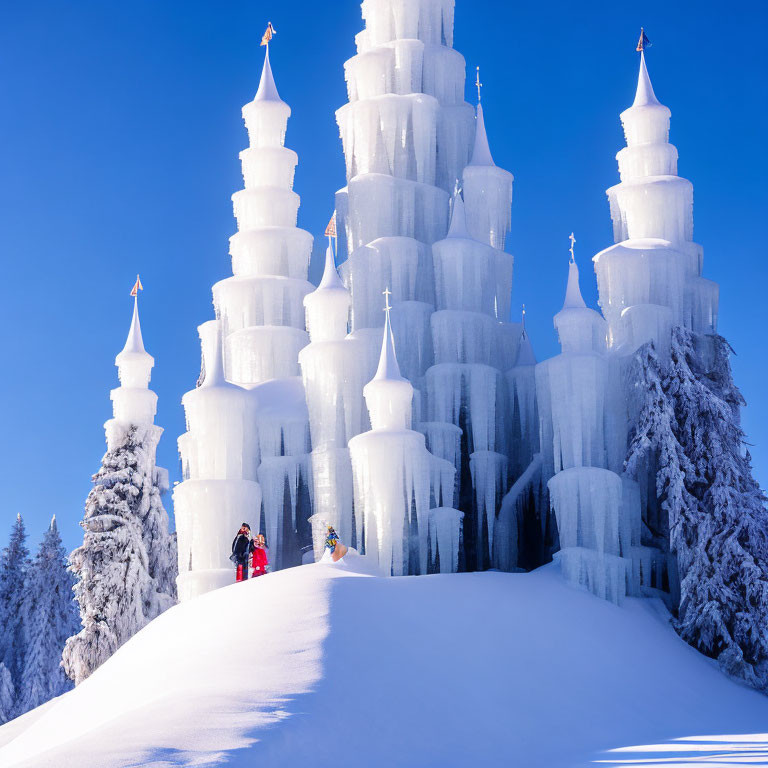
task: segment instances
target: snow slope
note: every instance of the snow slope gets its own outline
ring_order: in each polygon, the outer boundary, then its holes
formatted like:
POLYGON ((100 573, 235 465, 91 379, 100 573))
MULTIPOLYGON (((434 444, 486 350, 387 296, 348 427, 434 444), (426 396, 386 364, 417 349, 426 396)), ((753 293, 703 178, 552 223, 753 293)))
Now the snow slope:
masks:
POLYGON ((529 574, 478 573, 398 578, 375 577, 364 558, 351 554, 339 563, 306 565, 214 592, 175 607, 151 623, 78 688, 0 730, 1 767, 114 768, 126 766, 331 766, 518 766, 528 768, 579 766, 724 766, 768 764, 768 699, 727 680, 710 662, 682 643, 665 623, 663 609, 654 601, 629 600, 620 608, 565 584, 554 565, 529 574))

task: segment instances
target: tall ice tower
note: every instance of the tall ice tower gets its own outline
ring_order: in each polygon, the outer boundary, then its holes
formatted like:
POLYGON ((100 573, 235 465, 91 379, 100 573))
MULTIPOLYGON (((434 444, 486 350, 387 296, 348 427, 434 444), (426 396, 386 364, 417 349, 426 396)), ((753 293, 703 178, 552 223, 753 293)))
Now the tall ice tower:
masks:
POLYGON ((280 98, 271 69, 267 36, 267 47, 260 83, 254 100, 242 108, 251 145, 240 153, 245 188, 232 195, 238 231, 230 240, 233 275, 212 286, 216 319, 200 327, 203 350, 203 370, 199 388, 184 396, 189 431, 179 439, 185 481, 174 491, 179 537, 180 584, 186 583, 181 596, 187 598, 232 581, 231 565, 227 558, 232 537, 241 522, 249 522, 253 530, 264 529, 275 568, 301 563, 302 547, 311 544, 310 517, 309 424, 298 360, 300 350, 308 344, 303 300, 314 288, 306 279, 313 240, 312 235, 296 226, 300 197, 292 190, 297 154, 283 145, 291 108, 280 98))
POLYGON ((472 570, 490 566, 495 513, 510 483, 509 457, 516 449, 505 428, 510 404, 504 374, 515 366, 522 328, 508 321, 513 258, 504 251, 512 198, 512 175, 494 165, 486 134, 482 106, 475 109, 464 100, 466 61, 453 47, 454 0, 364 0, 361 7, 366 28, 356 36, 357 52, 345 65, 349 102, 336 112, 346 160, 347 186, 336 195, 342 278, 351 293, 350 336, 367 346, 365 382, 373 376, 384 319, 379 298, 385 288, 392 290, 391 322, 401 371, 413 388, 411 424, 425 435, 428 451, 454 465, 459 509, 465 514, 460 555, 462 567, 472 570))

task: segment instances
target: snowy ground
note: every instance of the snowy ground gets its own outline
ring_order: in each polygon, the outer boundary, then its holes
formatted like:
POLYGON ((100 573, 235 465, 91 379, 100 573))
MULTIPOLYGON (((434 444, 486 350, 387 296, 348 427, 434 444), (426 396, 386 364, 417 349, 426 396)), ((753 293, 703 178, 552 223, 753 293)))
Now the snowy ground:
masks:
POLYGON ((350 556, 340 563, 303 566, 210 594, 171 609, 135 637, 78 689, 0 729, 0 765, 93 768, 195 766, 410 766, 512 766, 520 768, 682 766, 768 765, 768 699, 725 679, 711 663, 683 644, 663 621, 663 609, 653 601, 630 600, 620 609, 565 584, 554 565, 530 574, 489 573, 382 579, 368 574, 364 558, 350 556))

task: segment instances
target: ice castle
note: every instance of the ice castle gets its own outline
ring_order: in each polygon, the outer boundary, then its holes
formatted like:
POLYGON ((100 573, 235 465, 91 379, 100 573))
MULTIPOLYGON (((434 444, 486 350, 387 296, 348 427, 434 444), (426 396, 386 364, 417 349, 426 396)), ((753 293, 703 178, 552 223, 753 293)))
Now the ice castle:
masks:
POLYGON ((467 570, 532 568, 557 557, 566 576, 614 602, 629 594, 655 594, 674 601, 678 582, 673 561, 643 534, 656 496, 622 474, 632 405, 624 375, 633 351, 652 338, 664 355, 674 324, 705 332, 715 329, 718 287, 701 277, 702 249, 692 241, 692 184, 677 176, 677 151, 668 141, 670 111, 655 98, 642 52, 636 100, 621 116, 628 145, 618 155, 621 183, 608 190, 616 244, 594 257, 602 314, 584 304, 572 247, 563 309, 554 317, 562 354, 538 364, 523 322, 511 322, 512 256, 504 249, 511 222, 513 175, 494 163, 486 131, 477 73, 478 106, 465 102, 466 62, 453 47, 453 0, 363 0, 364 29, 356 36, 357 53, 345 65, 349 101, 336 112, 346 165, 347 185, 335 194, 337 237, 330 237, 322 280, 316 288, 306 280, 314 238, 296 225, 300 197, 292 190, 298 155, 284 145, 290 107, 279 97, 267 50, 257 96, 242 109, 250 144, 240 155, 245 188, 232 195, 238 231, 230 240, 233 274, 212 287, 216 319, 199 326, 203 363, 198 386, 183 397, 188 429, 179 440, 184 480, 174 491, 179 550, 179 593, 182 600, 232 582, 228 554, 232 536, 243 519, 266 532, 275 568, 289 567, 321 555, 321 523, 331 523, 344 541, 378 560, 382 572, 394 575, 467 570))

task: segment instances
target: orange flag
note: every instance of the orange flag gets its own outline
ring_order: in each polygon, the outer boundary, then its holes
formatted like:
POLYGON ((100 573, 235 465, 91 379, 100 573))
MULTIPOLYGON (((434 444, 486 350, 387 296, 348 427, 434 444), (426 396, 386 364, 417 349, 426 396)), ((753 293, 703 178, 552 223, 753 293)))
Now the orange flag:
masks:
POLYGON ((325 237, 337 237, 336 218, 336 211, 334 211, 325 231, 325 237))
POLYGON ((262 38, 260 45, 265 47, 271 41, 276 32, 270 21, 268 23, 266 30, 262 38))
POLYGON ((143 286, 140 280, 139 274, 137 276, 136 281, 130 293, 131 297, 137 297, 139 291, 143 291, 143 286))

